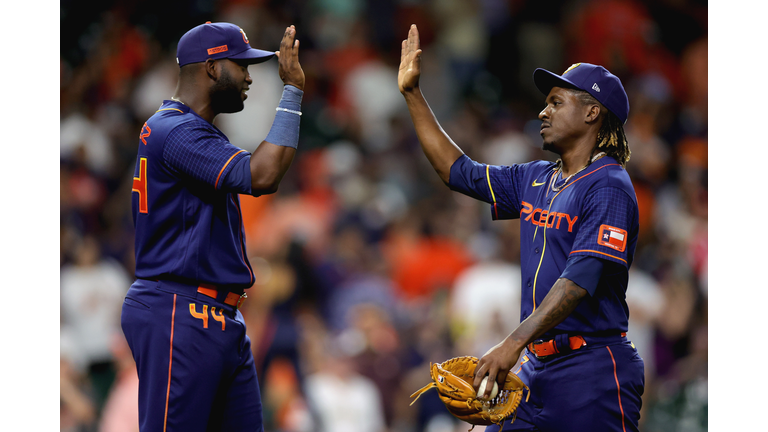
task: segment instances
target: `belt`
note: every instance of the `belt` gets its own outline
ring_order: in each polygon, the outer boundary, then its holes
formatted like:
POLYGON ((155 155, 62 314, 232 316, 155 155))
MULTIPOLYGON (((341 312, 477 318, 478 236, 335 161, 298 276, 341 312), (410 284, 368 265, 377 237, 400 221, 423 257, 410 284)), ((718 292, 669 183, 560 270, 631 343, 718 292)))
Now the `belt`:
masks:
POLYGON ((157 282, 167 291, 195 297, 195 293, 201 294, 228 305, 239 309, 247 297, 246 293, 239 294, 235 292, 231 292, 225 289, 221 289, 215 285, 204 283, 198 283, 190 284, 167 279, 156 279, 138 278, 141 279, 157 282))
MULTIPOLYGON (((587 343, 584 337, 579 335, 575 336, 567 337, 567 335, 559 335, 554 338, 546 341, 542 340, 538 340, 531 343, 527 346, 528 350, 538 359, 543 359, 550 356, 558 354, 564 354, 581 348, 587 345, 587 343)), ((620 337, 625 337, 626 333, 622 332, 620 337)))
MULTIPOLYGON (((227 292, 226 296, 223 302, 226 304, 233 306, 237 309, 239 309, 247 297, 247 295, 244 291, 240 296, 236 293, 232 292, 227 292)), ((207 285, 205 286, 200 286, 197 288, 197 292, 212 298, 217 299, 220 293, 212 286, 207 285)))

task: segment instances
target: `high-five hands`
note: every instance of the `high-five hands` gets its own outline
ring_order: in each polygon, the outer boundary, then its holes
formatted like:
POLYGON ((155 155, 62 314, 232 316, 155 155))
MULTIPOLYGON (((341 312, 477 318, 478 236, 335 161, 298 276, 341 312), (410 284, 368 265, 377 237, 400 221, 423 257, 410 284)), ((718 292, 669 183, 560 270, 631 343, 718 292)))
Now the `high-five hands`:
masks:
POLYGON ((278 58, 279 68, 278 72, 281 79, 285 85, 292 85, 303 91, 305 83, 305 76, 302 68, 299 62, 298 56, 299 46, 299 40, 295 39, 296 32, 295 25, 287 27, 280 45, 280 50, 275 53, 278 58))
POLYGON ((418 87, 421 70, 421 53, 419 35, 417 27, 414 24, 410 27, 407 40, 402 41, 401 48, 401 60, 398 75, 398 85, 401 93, 405 93, 418 87))

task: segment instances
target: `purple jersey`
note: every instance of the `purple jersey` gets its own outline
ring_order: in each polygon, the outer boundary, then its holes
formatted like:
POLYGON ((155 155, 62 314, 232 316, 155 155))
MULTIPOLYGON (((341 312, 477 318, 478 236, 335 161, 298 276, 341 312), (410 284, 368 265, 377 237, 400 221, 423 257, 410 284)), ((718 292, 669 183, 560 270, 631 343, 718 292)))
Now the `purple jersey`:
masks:
POLYGON ((602 157, 564 184, 559 175, 555 178, 555 163, 540 161, 510 166, 496 166, 476 163, 464 154, 452 165, 449 184, 452 189, 490 203, 493 220, 521 218, 521 258, 522 280, 521 321, 527 318, 543 300, 558 278, 567 277, 590 293, 566 319, 541 338, 546 339, 555 334, 616 334, 627 331, 629 313, 625 299, 629 268, 632 262, 639 230, 637 200, 627 172, 612 157, 602 157))
POLYGON ((249 288, 255 280, 247 256, 238 193, 250 193, 250 173, 237 167, 245 167, 250 159, 250 153, 231 144, 221 131, 181 103, 166 100, 155 114, 147 120, 141 131, 133 185, 132 203, 135 228, 136 277, 143 279, 168 279, 193 284, 208 283, 231 291, 249 288), (245 172, 246 182, 240 172, 245 172))

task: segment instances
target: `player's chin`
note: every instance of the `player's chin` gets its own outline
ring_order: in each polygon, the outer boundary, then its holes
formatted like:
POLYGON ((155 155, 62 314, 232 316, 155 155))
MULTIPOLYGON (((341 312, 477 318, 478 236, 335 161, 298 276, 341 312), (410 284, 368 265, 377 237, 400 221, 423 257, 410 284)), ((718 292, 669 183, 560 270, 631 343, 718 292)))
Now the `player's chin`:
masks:
POLYGON ((211 96, 211 103, 213 110, 217 113, 233 113, 241 111, 244 109, 244 93, 239 89, 227 89, 229 90, 213 92, 211 96))
POLYGON ((238 98, 227 102, 226 104, 222 104, 220 110, 217 112, 224 113, 234 113, 242 111, 244 108, 244 98, 238 98))
POLYGON ((550 151, 554 152, 555 150, 555 146, 554 142, 550 140, 544 139, 542 143, 542 149, 546 151, 550 151))

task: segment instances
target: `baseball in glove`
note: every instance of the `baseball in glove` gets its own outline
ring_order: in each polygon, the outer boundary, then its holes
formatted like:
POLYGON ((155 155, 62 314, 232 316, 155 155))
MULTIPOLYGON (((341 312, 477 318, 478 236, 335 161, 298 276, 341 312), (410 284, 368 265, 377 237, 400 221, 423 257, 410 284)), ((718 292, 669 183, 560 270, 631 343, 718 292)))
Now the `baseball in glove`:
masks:
POLYGON ((514 373, 508 373, 505 381, 495 398, 487 401, 479 399, 473 386, 474 372, 478 362, 478 357, 464 356, 450 359, 440 364, 430 363, 431 382, 411 395, 411 397, 416 397, 411 404, 415 403, 422 394, 433 387, 437 389, 439 397, 453 416, 472 425, 484 425, 497 424, 501 426, 504 421, 511 417, 514 423, 517 408, 521 402, 524 389, 529 389, 514 373))

